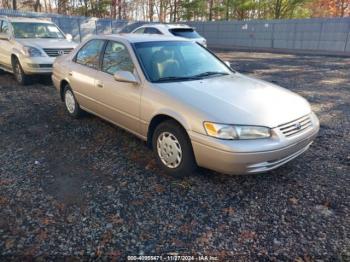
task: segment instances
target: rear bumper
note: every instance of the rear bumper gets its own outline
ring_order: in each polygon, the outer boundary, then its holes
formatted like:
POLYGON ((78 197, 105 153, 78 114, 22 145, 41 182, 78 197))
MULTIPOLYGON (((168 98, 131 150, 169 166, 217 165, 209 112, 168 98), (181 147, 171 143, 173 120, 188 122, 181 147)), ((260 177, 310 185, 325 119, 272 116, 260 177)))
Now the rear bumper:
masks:
POLYGON ((218 144, 213 144, 213 139, 210 137, 210 143, 206 143, 208 136, 190 133, 190 135, 195 156, 198 165, 221 173, 234 175, 235 174, 245 174, 266 172, 279 167, 300 155, 306 151, 312 143, 319 130, 319 122, 317 120, 313 127, 298 137, 292 140, 289 140, 287 144, 280 141, 280 145, 279 148, 275 148, 276 144, 266 139, 265 144, 266 144, 265 148, 258 145, 255 150, 250 150, 246 152, 242 152, 242 144, 247 143, 247 148, 251 149, 251 144, 257 142, 251 141, 229 141, 232 146, 231 151, 226 140, 223 146, 220 140, 216 139, 218 144), (239 148, 239 152, 235 151, 237 142, 240 143, 239 148), (270 146, 272 150, 265 150, 270 146), (259 148, 264 148, 263 150, 259 150, 259 148))

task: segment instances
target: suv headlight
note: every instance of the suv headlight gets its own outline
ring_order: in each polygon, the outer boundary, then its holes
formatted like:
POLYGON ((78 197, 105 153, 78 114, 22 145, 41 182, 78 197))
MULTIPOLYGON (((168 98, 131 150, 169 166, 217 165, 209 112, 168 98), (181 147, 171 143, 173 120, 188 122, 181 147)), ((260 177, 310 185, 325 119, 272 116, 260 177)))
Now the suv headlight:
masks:
POLYGON ((244 140, 251 139, 258 139, 267 138, 271 137, 271 132, 270 128, 259 126, 232 125, 212 123, 210 122, 204 122, 204 127, 208 135, 214 137, 222 139, 234 140, 238 140, 240 139, 244 140))
POLYGON ((25 56, 32 57, 40 57, 45 55, 37 48, 29 46, 24 46, 23 48, 23 52, 25 56))

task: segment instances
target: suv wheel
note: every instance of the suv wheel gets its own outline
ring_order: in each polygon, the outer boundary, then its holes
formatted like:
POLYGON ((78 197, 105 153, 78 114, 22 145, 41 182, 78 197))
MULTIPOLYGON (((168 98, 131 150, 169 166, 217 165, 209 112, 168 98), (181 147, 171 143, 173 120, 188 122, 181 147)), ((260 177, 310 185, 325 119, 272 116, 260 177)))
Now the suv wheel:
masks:
POLYGON ((70 116, 75 118, 79 118, 82 112, 78 103, 71 88, 70 88, 68 84, 64 89, 64 100, 65 106, 67 111, 70 116))
POLYGON ((17 58, 14 58, 12 64, 14 74, 17 82, 22 85, 27 85, 31 83, 31 77, 25 74, 19 61, 17 58))
POLYGON ((174 177, 180 178, 189 175, 197 168, 193 152, 191 143, 185 130, 176 122, 172 120, 168 120, 159 124, 154 132, 152 142, 152 147, 158 163, 166 172, 174 177))

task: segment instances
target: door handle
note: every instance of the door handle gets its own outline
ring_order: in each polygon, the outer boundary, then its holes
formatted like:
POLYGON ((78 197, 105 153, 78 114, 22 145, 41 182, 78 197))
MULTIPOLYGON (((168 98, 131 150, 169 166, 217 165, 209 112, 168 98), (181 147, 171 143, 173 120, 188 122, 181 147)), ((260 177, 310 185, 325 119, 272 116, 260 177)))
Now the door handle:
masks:
POLYGON ((69 72, 68 75, 71 76, 74 74, 71 72, 69 72))
POLYGON ((103 83, 97 83, 97 87, 102 88, 103 88, 103 83))

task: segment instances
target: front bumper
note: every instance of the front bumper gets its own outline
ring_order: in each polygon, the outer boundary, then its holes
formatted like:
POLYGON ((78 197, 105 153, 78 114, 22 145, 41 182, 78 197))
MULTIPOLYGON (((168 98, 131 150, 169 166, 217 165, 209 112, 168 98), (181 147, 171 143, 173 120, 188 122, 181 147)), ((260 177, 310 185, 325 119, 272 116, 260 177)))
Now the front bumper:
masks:
POLYGON ((190 132, 190 136, 197 164, 200 166, 226 174, 236 174, 259 173, 268 171, 276 168, 284 164, 300 155, 307 150, 312 143, 319 130, 319 123, 317 117, 313 115, 313 126, 303 132, 292 138, 284 138, 277 130, 273 130, 274 136, 270 139, 248 140, 243 141, 221 140, 209 137, 198 133, 190 132))
POLYGON ((21 56, 20 61, 23 71, 27 74, 51 74, 52 72, 52 66, 55 59, 55 57, 27 57, 21 56))

